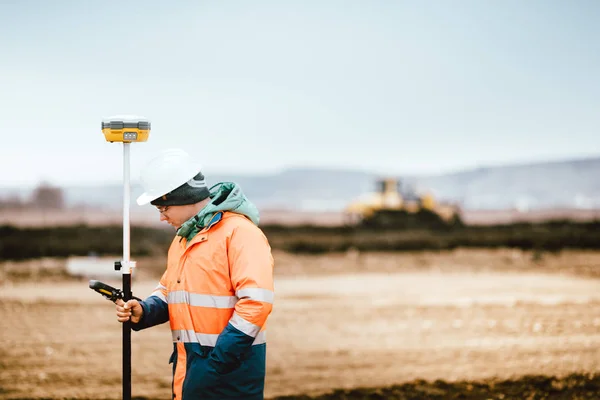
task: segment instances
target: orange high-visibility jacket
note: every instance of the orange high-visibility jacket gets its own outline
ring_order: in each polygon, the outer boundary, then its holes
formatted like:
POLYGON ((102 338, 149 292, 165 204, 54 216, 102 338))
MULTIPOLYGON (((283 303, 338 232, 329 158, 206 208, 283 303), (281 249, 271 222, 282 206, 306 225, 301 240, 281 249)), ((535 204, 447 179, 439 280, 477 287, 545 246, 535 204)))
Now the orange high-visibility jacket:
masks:
POLYGON ((266 321, 272 309, 274 294, 273 272, 274 262, 267 239, 259 228, 245 216, 231 212, 218 212, 202 230, 188 243, 185 238, 176 236, 169 249, 167 268, 156 290, 145 300, 141 302, 144 312, 140 323, 131 325, 133 330, 140 330, 169 321, 174 345, 173 353, 170 360, 173 364, 173 398, 178 400, 203 399, 243 399, 252 400, 264 398, 265 363, 266 355, 266 321))

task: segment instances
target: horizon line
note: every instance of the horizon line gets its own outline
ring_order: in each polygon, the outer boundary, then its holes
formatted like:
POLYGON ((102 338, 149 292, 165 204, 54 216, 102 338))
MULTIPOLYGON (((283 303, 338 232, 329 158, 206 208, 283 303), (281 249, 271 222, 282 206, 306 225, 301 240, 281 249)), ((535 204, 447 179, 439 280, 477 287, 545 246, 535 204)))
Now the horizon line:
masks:
MULTIPOLYGON (((374 176, 415 177, 427 178, 464 173, 487 169, 504 168, 533 167, 543 165, 547 165, 583 162, 596 160, 600 160, 600 154, 596 155, 588 155, 579 157, 573 156, 557 158, 547 158, 543 160, 528 161, 523 160, 505 163, 494 163, 477 165, 471 166, 459 167, 435 174, 429 173, 406 173, 402 174, 396 173, 383 173, 370 169, 366 169, 338 166, 314 166, 291 165, 283 167, 271 172, 257 172, 253 173, 235 172, 220 172, 212 173, 211 176, 226 175, 235 175, 243 177, 269 177, 292 171, 304 170, 307 171, 313 171, 317 170, 325 172, 355 172, 376 175, 374 176)), ((0 184, 0 189, 34 189, 46 184, 51 187, 88 187, 122 185, 122 180, 113 180, 99 179, 93 183, 85 182, 77 182, 58 184, 45 179, 41 179, 35 183, 28 183, 24 185, 4 185, 0 184)), ((139 184, 139 179, 131 179, 130 184, 133 186, 139 184)))

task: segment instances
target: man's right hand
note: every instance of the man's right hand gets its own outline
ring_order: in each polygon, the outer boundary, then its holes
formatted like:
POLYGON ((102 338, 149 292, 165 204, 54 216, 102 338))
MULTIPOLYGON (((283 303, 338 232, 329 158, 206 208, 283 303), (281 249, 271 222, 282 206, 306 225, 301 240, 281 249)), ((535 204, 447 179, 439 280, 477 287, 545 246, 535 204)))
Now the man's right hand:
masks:
POLYGON ((117 318, 119 322, 125 322, 131 319, 131 323, 138 323, 143 315, 143 308, 137 300, 129 300, 126 304, 123 300, 119 299, 115 302, 116 306, 116 310, 117 318))

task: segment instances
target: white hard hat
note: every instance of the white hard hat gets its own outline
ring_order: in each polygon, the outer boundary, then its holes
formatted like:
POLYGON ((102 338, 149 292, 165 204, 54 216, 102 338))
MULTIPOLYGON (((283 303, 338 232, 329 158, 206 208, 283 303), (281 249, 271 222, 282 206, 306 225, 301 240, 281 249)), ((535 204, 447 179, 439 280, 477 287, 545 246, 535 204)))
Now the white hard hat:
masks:
POLYGON ((168 193, 182 185, 199 173, 201 169, 201 165, 187 153, 180 149, 167 149, 151 160, 142 171, 140 179, 145 192, 137 198, 137 205, 144 205, 168 193))

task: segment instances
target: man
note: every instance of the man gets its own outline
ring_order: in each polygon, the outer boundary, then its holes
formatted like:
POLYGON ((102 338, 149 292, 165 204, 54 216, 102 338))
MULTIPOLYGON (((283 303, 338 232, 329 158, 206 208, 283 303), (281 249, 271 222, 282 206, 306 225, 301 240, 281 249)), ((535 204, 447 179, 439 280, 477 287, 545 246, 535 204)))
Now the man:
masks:
POLYGON ((170 361, 173 365, 173 399, 180 400, 204 399, 235 400, 263 400, 266 360, 265 323, 271 312, 274 294, 273 281, 274 262, 267 239, 258 227, 259 217, 256 207, 247 199, 238 185, 231 182, 222 182, 208 189, 199 166, 190 155, 181 150, 167 150, 151 161, 143 171, 141 178, 145 192, 136 200, 139 205, 150 203, 158 208, 161 219, 176 228, 176 235, 169 249, 167 267, 155 291, 144 301, 117 301, 117 319, 121 322, 131 320, 133 330, 137 331, 170 321, 174 346, 170 361))

